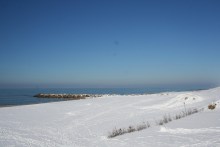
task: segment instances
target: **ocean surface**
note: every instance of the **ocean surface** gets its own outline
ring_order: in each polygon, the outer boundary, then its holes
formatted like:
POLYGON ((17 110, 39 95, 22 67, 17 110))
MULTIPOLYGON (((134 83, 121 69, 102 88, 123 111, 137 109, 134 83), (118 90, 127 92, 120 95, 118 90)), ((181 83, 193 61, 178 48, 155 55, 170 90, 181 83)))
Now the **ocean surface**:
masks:
POLYGON ((66 94, 118 94, 122 95, 135 94, 147 94, 163 92, 178 91, 183 91, 196 90, 207 89, 211 87, 190 87, 186 86, 188 87, 183 87, 175 88, 177 87, 169 88, 98 88, 87 88, 89 89, 84 88, 76 89, 68 88, 64 89, 60 88, 40 89, 39 88, 33 89, 0 89, 0 107, 11 106, 24 105, 31 104, 44 103, 60 101, 65 101, 65 99, 47 98, 40 98, 32 97, 35 95, 39 93, 45 93, 66 94))

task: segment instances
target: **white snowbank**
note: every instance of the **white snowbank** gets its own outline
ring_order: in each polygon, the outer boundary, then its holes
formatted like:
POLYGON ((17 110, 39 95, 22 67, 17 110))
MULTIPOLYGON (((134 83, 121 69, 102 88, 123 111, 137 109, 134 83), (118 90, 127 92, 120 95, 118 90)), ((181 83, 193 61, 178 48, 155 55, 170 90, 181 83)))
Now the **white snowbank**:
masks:
POLYGON ((193 129, 188 129, 180 128, 172 129, 164 127, 161 127, 160 130, 160 132, 165 132, 173 134, 190 134, 195 133, 193 134, 198 133, 207 133, 205 134, 212 133, 220 133, 220 129, 213 128, 209 128, 193 129))
POLYGON ((23 147, 28 146, 56 147, 54 146, 89 147, 98 146, 102 147, 121 146, 144 146, 142 147, 151 146, 220 146, 220 111, 219 107, 220 97, 220 87, 208 90, 187 92, 176 92, 162 93, 147 95, 133 95, 121 96, 117 95, 111 96, 106 95, 102 97, 98 98, 73 101, 56 102, 52 103, 10 107, 0 108, 0 146, 19 146, 23 147), (184 110, 184 107, 189 108, 205 108, 205 111, 191 115, 181 119, 173 121, 163 126, 156 126, 154 122, 161 118, 166 114, 173 116, 184 110), (146 130, 125 134, 111 139, 107 138, 109 132, 115 128, 126 128, 131 125, 136 126, 144 121, 148 121, 152 126, 146 130), (207 106, 213 102, 217 104, 216 109, 212 110, 207 109, 207 106))

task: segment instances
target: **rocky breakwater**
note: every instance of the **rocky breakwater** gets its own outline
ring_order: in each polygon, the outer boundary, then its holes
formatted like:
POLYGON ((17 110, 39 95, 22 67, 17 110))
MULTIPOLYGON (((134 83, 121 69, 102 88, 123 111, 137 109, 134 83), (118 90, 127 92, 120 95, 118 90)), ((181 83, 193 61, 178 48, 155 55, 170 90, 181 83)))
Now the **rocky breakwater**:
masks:
POLYGON ((43 94, 42 93, 34 95, 34 97, 41 98, 55 98, 70 99, 83 99, 91 97, 101 97, 101 95, 87 94, 43 94))

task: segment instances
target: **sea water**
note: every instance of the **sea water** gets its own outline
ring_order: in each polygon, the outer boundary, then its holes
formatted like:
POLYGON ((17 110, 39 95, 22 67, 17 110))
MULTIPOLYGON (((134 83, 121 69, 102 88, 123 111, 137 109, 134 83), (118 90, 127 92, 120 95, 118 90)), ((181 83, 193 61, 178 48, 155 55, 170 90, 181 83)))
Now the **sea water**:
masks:
POLYGON ((40 98, 32 97, 35 95, 39 93, 46 93, 53 94, 51 93, 58 94, 118 94, 122 95, 137 94, 147 94, 163 92, 174 91, 179 91, 198 90, 199 88, 204 89, 209 88, 207 87, 197 87, 195 88, 187 86, 188 87, 173 87, 165 88, 161 87, 153 88, 53 88, 45 89, 37 88, 29 89, 31 88, 25 89, 20 89, 22 88, 16 89, 0 89, 0 107, 9 106, 23 105, 41 103, 53 102, 58 101, 63 101, 67 99, 46 98, 40 98))

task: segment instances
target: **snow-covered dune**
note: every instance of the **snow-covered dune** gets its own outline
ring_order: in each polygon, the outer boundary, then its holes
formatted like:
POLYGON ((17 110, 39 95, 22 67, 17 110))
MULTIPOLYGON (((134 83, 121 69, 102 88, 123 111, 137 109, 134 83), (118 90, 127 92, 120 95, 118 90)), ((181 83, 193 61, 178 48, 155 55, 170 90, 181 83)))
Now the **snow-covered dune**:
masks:
POLYGON ((44 104, 40 104, 12 107, 0 108, 0 146, 6 147, 11 146, 21 147, 28 146, 36 146, 49 147, 58 146, 81 147, 92 147, 98 146, 102 147, 121 146, 142 147, 152 146, 220 146, 220 87, 208 90, 187 92, 172 92, 144 95, 136 95, 124 96, 120 95, 110 96, 104 96, 97 98, 91 98, 82 100, 58 102, 44 104), (150 122, 150 127, 143 130, 125 134, 112 138, 108 138, 109 133, 115 128, 127 128, 130 126, 136 126, 143 122, 150 122), (204 110, 177 120, 172 117, 189 109, 195 109, 204 110), (163 125, 156 123, 165 115, 171 116, 172 121, 163 125), (216 108, 212 110, 208 109, 208 104, 216 104, 216 108))

